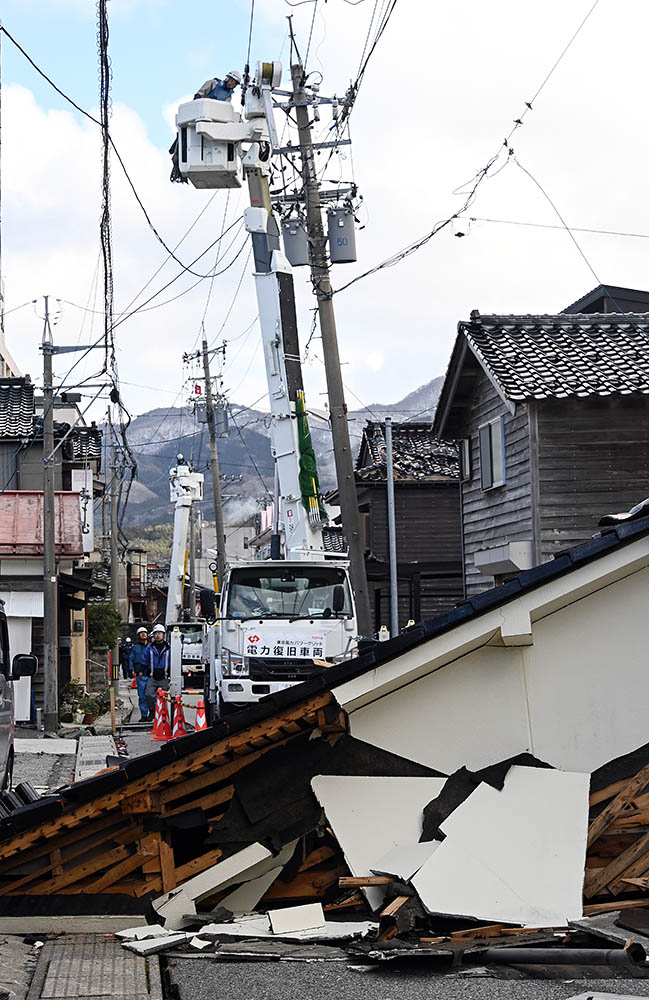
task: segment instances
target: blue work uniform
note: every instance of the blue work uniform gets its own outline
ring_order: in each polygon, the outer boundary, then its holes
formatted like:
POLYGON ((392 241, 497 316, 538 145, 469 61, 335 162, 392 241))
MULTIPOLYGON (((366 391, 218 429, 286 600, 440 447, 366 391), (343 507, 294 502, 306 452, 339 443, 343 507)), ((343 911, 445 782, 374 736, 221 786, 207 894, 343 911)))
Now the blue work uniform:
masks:
POLYGON ((145 662, 148 668, 146 695, 147 710, 150 718, 154 715, 156 696, 159 687, 168 692, 170 685, 170 646, 166 641, 159 645, 152 642, 147 649, 145 662))
POLYGON ((148 644, 137 641, 133 645, 131 665, 136 678, 138 697, 138 701, 142 719, 148 718, 148 710, 146 696, 146 689, 150 670, 146 656, 148 649, 148 644))

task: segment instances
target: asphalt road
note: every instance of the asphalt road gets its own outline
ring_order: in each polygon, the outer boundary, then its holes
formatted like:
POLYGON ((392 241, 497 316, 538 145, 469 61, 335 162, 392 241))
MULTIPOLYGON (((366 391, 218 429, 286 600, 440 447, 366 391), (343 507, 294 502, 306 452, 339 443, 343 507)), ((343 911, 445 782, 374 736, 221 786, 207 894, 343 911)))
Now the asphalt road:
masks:
POLYGON ((432 975, 430 967, 410 968, 382 967, 360 972, 350 969, 346 963, 319 962, 312 963, 264 962, 222 962, 199 958, 169 960, 171 982, 176 984, 178 1000, 214 1000, 218 997, 242 997, 248 1000, 373 1000, 504 1000, 563 1000, 592 991, 624 995, 649 996, 649 979, 615 980, 530 981, 467 977, 463 975, 432 975))

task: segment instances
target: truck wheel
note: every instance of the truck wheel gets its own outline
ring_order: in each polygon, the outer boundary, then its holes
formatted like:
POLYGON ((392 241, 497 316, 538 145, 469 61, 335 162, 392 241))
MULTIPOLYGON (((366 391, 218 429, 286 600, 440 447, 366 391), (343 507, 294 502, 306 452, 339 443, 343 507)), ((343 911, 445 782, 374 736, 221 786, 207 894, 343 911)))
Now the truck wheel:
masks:
POLYGON ((9 753, 2 783, 2 791, 10 791, 12 787, 14 760, 14 751, 12 747, 9 753))

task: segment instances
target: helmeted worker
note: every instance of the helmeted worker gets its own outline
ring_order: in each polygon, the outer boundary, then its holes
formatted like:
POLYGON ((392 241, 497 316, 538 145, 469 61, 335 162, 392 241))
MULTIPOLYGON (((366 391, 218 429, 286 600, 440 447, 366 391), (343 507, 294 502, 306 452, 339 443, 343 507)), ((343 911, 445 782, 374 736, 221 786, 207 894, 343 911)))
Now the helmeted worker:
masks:
POLYGON ((119 654, 119 660, 123 678, 126 680, 131 678, 132 672, 132 641, 130 637, 126 637, 125 641, 120 645, 119 654))
POLYGON ((217 78, 212 78, 206 81, 198 91, 194 94, 194 100, 204 98, 225 101, 230 101, 233 93, 236 88, 241 82, 241 75, 238 71, 234 70, 228 72, 224 80, 217 78))
MULTIPOLYGON (((206 81, 194 96, 194 100, 203 98, 230 102, 234 91, 241 82, 241 75, 236 69, 228 72, 224 79, 212 78, 206 81)), ((172 170, 170 176, 172 182, 187 183, 187 178, 180 173, 178 157, 178 139, 176 138, 169 150, 172 160, 172 170)))
POLYGON ((170 683, 170 647, 166 640, 166 630, 164 625, 156 624, 152 631, 152 641, 147 648, 145 661, 148 667, 148 677, 146 689, 147 712, 150 720, 154 714, 157 691, 160 687, 165 691, 169 691, 170 683))
POLYGON ((133 672, 136 678, 138 697, 138 701, 141 714, 141 721, 146 721, 148 718, 148 708, 146 698, 146 690, 148 678, 148 666, 145 662, 145 657, 148 646, 148 629, 144 626, 140 626, 136 632, 136 638, 133 648, 131 663, 133 672))

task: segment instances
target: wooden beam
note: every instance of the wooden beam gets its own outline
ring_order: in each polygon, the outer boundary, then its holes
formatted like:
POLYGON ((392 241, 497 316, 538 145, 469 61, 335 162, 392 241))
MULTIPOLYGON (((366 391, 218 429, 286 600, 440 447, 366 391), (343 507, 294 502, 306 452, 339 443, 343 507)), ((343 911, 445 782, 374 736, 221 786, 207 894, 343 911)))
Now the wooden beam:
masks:
POLYGON ((644 907, 649 906, 649 899, 632 899, 634 900, 618 901, 608 903, 590 904, 584 906, 584 915, 586 916, 617 911, 617 910, 635 907, 644 907))
POLYGON ((216 864, 222 856, 222 851, 219 849, 215 849, 176 868, 176 873, 177 883, 180 884, 193 876, 202 872, 216 864))
POLYGON ((333 849, 329 847, 322 847, 312 851, 306 858, 298 870, 300 872, 314 867, 334 857, 335 853, 333 849))
POLYGON ((323 908, 325 912, 333 912, 346 909, 355 908, 362 906, 366 906, 365 900, 359 890, 354 890, 343 898, 329 904, 325 904, 323 908))
POLYGON ((126 815, 148 814, 161 811, 161 795, 160 791, 151 790, 134 795, 130 795, 122 800, 121 811, 126 815))
POLYGON ((305 899, 322 899, 328 890, 337 883, 341 870, 345 870, 342 865, 329 870, 307 871, 300 873, 289 883, 276 880, 262 898, 264 902, 305 899))
POLYGON ((598 791, 591 794, 589 801, 591 806, 599 804, 613 797, 623 790, 627 783, 628 779, 623 779, 613 783, 598 791))
POLYGON ((169 892, 176 888, 177 882, 173 850, 166 836, 167 835, 160 835, 158 848, 159 852, 163 892, 169 892))
POLYGON ((412 897, 401 895, 403 896, 398 896, 381 911, 380 916, 382 917, 394 917, 398 912, 412 897))
POLYGON ((625 871, 637 860, 649 852, 649 833, 647 833, 608 864, 598 875, 587 882, 584 891, 585 898, 591 898, 606 887, 625 871))
POLYGON ((626 808, 636 795, 642 791, 649 783, 649 763, 637 773, 634 777, 627 781, 625 785, 599 815, 590 825, 587 840, 588 846, 594 843, 611 824, 616 817, 626 808))
POLYGON ((130 855, 126 846, 121 846, 102 854, 92 860, 88 861, 41 885, 23 891, 28 895, 49 895, 71 884, 123 860, 130 855))
POLYGON ((339 878, 339 888, 357 888, 388 885, 393 880, 386 876, 364 876, 360 877, 347 876, 339 878))
POLYGON ((152 855, 147 853, 142 853, 138 852, 118 864, 113 866, 102 876, 97 880, 88 886, 84 886, 84 893, 100 893, 105 891, 109 887, 120 881, 125 876, 130 874, 145 863, 152 855))
POLYGON ((206 812, 218 805, 230 801, 234 792, 234 786, 230 784, 206 795, 170 809, 165 810, 164 815, 170 817, 194 809, 202 809, 206 812))

